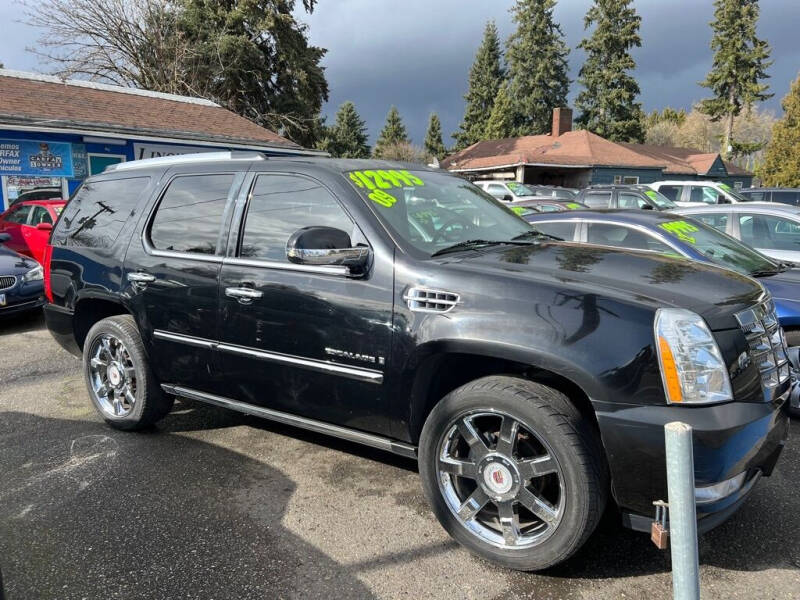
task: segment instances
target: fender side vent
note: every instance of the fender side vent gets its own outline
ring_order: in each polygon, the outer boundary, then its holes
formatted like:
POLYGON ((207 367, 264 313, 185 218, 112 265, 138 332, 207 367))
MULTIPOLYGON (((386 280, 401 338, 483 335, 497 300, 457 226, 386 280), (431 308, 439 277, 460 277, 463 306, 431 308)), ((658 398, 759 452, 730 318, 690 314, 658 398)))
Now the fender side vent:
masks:
POLYGON ((417 312, 442 313, 446 313, 453 309, 460 300, 460 295, 444 291, 419 288, 410 288, 403 297, 407 304, 410 310, 417 312))

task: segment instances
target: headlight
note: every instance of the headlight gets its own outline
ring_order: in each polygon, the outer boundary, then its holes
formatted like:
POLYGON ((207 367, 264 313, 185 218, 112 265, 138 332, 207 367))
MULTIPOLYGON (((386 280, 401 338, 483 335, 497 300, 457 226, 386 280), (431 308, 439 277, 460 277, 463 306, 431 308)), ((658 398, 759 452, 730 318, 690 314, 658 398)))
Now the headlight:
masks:
POLYGON ((656 344, 662 377, 668 403, 699 404, 723 402, 731 400, 733 396, 726 366, 714 338, 703 319, 694 312, 683 309, 662 308, 657 311, 654 326, 656 344))
POLYGON ((43 280, 43 270, 42 266, 37 266, 26 273, 22 278, 23 282, 29 282, 43 280))

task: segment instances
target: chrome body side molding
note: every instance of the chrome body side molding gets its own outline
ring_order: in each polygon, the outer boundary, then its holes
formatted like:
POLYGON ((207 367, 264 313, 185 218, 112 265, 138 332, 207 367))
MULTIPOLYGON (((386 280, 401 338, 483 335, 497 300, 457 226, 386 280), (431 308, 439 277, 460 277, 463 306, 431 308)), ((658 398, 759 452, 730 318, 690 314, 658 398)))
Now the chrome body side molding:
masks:
POLYGON ((154 330, 153 334, 154 338, 207 348, 229 353, 307 369, 340 376, 369 383, 383 384, 383 375, 381 371, 320 360, 279 353, 265 351, 249 347, 241 346, 159 330, 154 330))
POLYGON ((390 452, 411 458, 417 459, 417 451, 415 446, 380 436, 287 413, 270 409, 199 391, 170 384, 162 384, 161 388, 167 393, 229 409, 308 430, 332 436, 390 452))

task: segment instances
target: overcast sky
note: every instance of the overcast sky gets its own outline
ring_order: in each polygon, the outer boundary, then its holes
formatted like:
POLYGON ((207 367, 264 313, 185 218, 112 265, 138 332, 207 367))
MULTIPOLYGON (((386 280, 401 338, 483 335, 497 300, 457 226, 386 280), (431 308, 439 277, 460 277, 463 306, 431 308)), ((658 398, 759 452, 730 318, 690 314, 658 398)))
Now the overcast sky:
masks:
MULTIPOLYGON (((436 111, 442 118, 446 144, 461 119, 468 72, 488 18, 496 20, 503 41, 511 34, 510 0, 320 0, 314 14, 297 13, 310 27, 311 42, 329 50, 324 61, 331 97, 323 112, 332 120, 337 107, 345 100, 352 100, 369 127, 373 142, 391 104, 397 105, 415 143, 421 144, 430 111, 436 111)), ((713 18, 713 0, 636 0, 634 4, 642 17, 641 37, 644 45, 633 53, 638 66, 635 74, 642 88, 641 100, 646 111, 667 106, 689 108, 707 92, 696 83, 704 78, 711 64, 709 21, 713 18)), ((779 103, 800 68, 800 0, 763 0, 758 32, 772 46, 771 89, 777 95, 765 105, 779 113, 779 103)), ((25 48, 33 44, 38 32, 29 26, 10 24, 22 18, 23 8, 14 0, 0 0, 0 22, 4 30, 4 41, 0 48, 0 59, 8 69, 46 70, 25 48)), ((559 0, 555 13, 570 47, 571 78, 575 80, 584 54, 574 48, 584 35, 583 18, 591 0, 559 0)), ((577 93, 578 85, 573 82, 571 98, 577 93)))

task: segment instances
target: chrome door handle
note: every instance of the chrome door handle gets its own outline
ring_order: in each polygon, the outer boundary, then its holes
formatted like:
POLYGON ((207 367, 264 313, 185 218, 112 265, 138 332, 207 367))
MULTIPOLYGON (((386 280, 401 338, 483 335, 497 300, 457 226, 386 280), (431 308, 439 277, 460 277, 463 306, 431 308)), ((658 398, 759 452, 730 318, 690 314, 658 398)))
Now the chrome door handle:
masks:
POLYGON ((241 303, 248 304, 252 302, 252 300, 261 298, 263 296, 263 292, 251 288, 239 287, 229 287, 225 289, 225 294, 230 297, 235 298, 241 303))
POLYGON ((156 277, 148 273, 140 272, 130 272, 126 275, 129 282, 135 283, 139 283, 144 284, 149 283, 155 281, 156 277))

